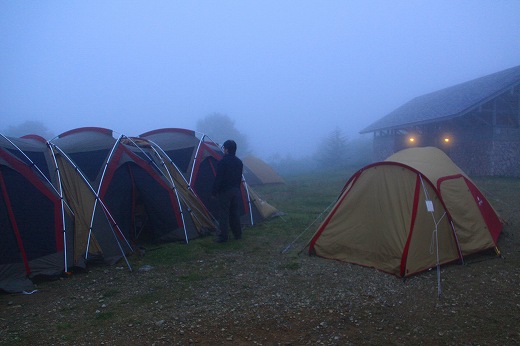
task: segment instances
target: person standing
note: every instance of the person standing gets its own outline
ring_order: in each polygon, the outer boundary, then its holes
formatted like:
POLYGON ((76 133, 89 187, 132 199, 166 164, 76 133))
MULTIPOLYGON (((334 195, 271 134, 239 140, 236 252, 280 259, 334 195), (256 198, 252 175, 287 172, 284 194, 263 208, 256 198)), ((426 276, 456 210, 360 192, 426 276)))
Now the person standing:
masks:
POLYGON ((235 141, 231 140, 226 140, 223 145, 224 155, 217 165, 217 171, 212 191, 212 195, 217 198, 219 206, 219 216, 218 214, 219 229, 217 237, 215 241, 220 243, 228 241, 228 230, 230 227, 235 239, 241 239, 242 233, 240 218, 241 187, 243 168, 243 163, 236 155, 237 146, 235 141))

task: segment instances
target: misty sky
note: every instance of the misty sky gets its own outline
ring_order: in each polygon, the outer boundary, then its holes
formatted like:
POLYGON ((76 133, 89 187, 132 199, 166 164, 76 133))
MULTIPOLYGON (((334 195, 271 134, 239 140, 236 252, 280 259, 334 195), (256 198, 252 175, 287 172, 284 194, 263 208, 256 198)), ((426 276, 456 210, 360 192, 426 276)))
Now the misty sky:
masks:
POLYGON ((319 140, 338 127, 352 138, 362 129, 414 97, 520 64, 520 1, 513 0, 357 1, 265 1, 131 1, 48 1, 2 0, 0 7, 0 130, 29 120, 42 121, 55 135, 77 127, 90 126, 104 127, 131 136, 162 127, 180 127, 194 129, 197 121, 212 113, 226 114, 233 119, 238 130, 246 134, 255 153, 265 159, 276 153, 300 156, 315 151, 319 140))

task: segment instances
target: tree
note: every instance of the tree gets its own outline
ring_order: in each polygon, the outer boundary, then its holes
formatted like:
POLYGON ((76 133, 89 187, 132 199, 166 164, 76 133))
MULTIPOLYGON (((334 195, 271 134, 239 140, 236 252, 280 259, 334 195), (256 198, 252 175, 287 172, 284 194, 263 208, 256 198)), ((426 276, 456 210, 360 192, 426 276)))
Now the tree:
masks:
POLYGON ((338 126, 329 135, 322 140, 315 155, 317 161, 325 168, 330 168, 341 167, 345 167, 349 158, 348 147, 348 138, 338 126))
POLYGON ((349 164, 360 167, 364 166, 372 162, 373 153, 372 138, 368 136, 364 136, 350 140, 348 144, 349 150, 349 164))
POLYGON ((33 134, 38 135, 48 140, 49 140, 56 136, 42 123, 38 121, 25 121, 25 122, 15 126, 9 126, 0 132, 6 135, 13 137, 21 137, 26 135, 33 134))
POLYGON ((220 144, 229 139, 232 139, 237 143, 238 151, 242 157, 250 152, 248 140, 246 136, 236 129, 234 121, 229 116, 218 113, 213 113, 197 121, 196 130, 207 135, 214 141, 220 144))
POLYGON ((294 158, 289 152, 283 156, 278 153, 273 155, 266 159, 266 162, 277 172, 282 175, 286 175, 287 176, 300 174, 313 171, 317 169, 315 160, 308 156, 304 157, 294 158))

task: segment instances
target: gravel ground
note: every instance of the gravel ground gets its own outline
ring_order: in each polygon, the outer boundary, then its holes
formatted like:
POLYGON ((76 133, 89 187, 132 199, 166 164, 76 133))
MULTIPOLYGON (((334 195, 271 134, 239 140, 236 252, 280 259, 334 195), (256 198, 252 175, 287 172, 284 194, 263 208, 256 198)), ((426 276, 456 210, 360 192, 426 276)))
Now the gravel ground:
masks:
POLYGON ((86 273, 78 273, 70 278, 38 284, 38 292, 31 295, 0 295, 0 345, 7 345, 178 345, 198 344, 203 345, 304 345, 308 344, 341 345, 520 345, 520 258, 518 232, 509 225, 500 239, 503 259, 488 253, 474 257, 464 265, 447 265, 441 271, 442 296, 438 296, 437 271, 433 270, 405 280, 364 267, 298 254, 299 249, 284 254, 267 239, 246 236, 239 244, 225 244, 214 253, 171 267, 151 267, 146 265, 146 255, 139 262, 140 270, 129 271, 121 266, 95 266, 86 273))

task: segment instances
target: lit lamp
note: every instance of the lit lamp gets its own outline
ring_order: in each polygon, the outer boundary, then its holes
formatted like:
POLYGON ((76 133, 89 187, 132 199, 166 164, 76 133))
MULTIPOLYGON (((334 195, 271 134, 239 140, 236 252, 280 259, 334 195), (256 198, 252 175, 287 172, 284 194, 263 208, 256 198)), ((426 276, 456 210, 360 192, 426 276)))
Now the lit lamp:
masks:
POLYGON ((409 137, 409 141, 410 143, 414 143, 415 142, 415 138, 413 137, 409 137))

